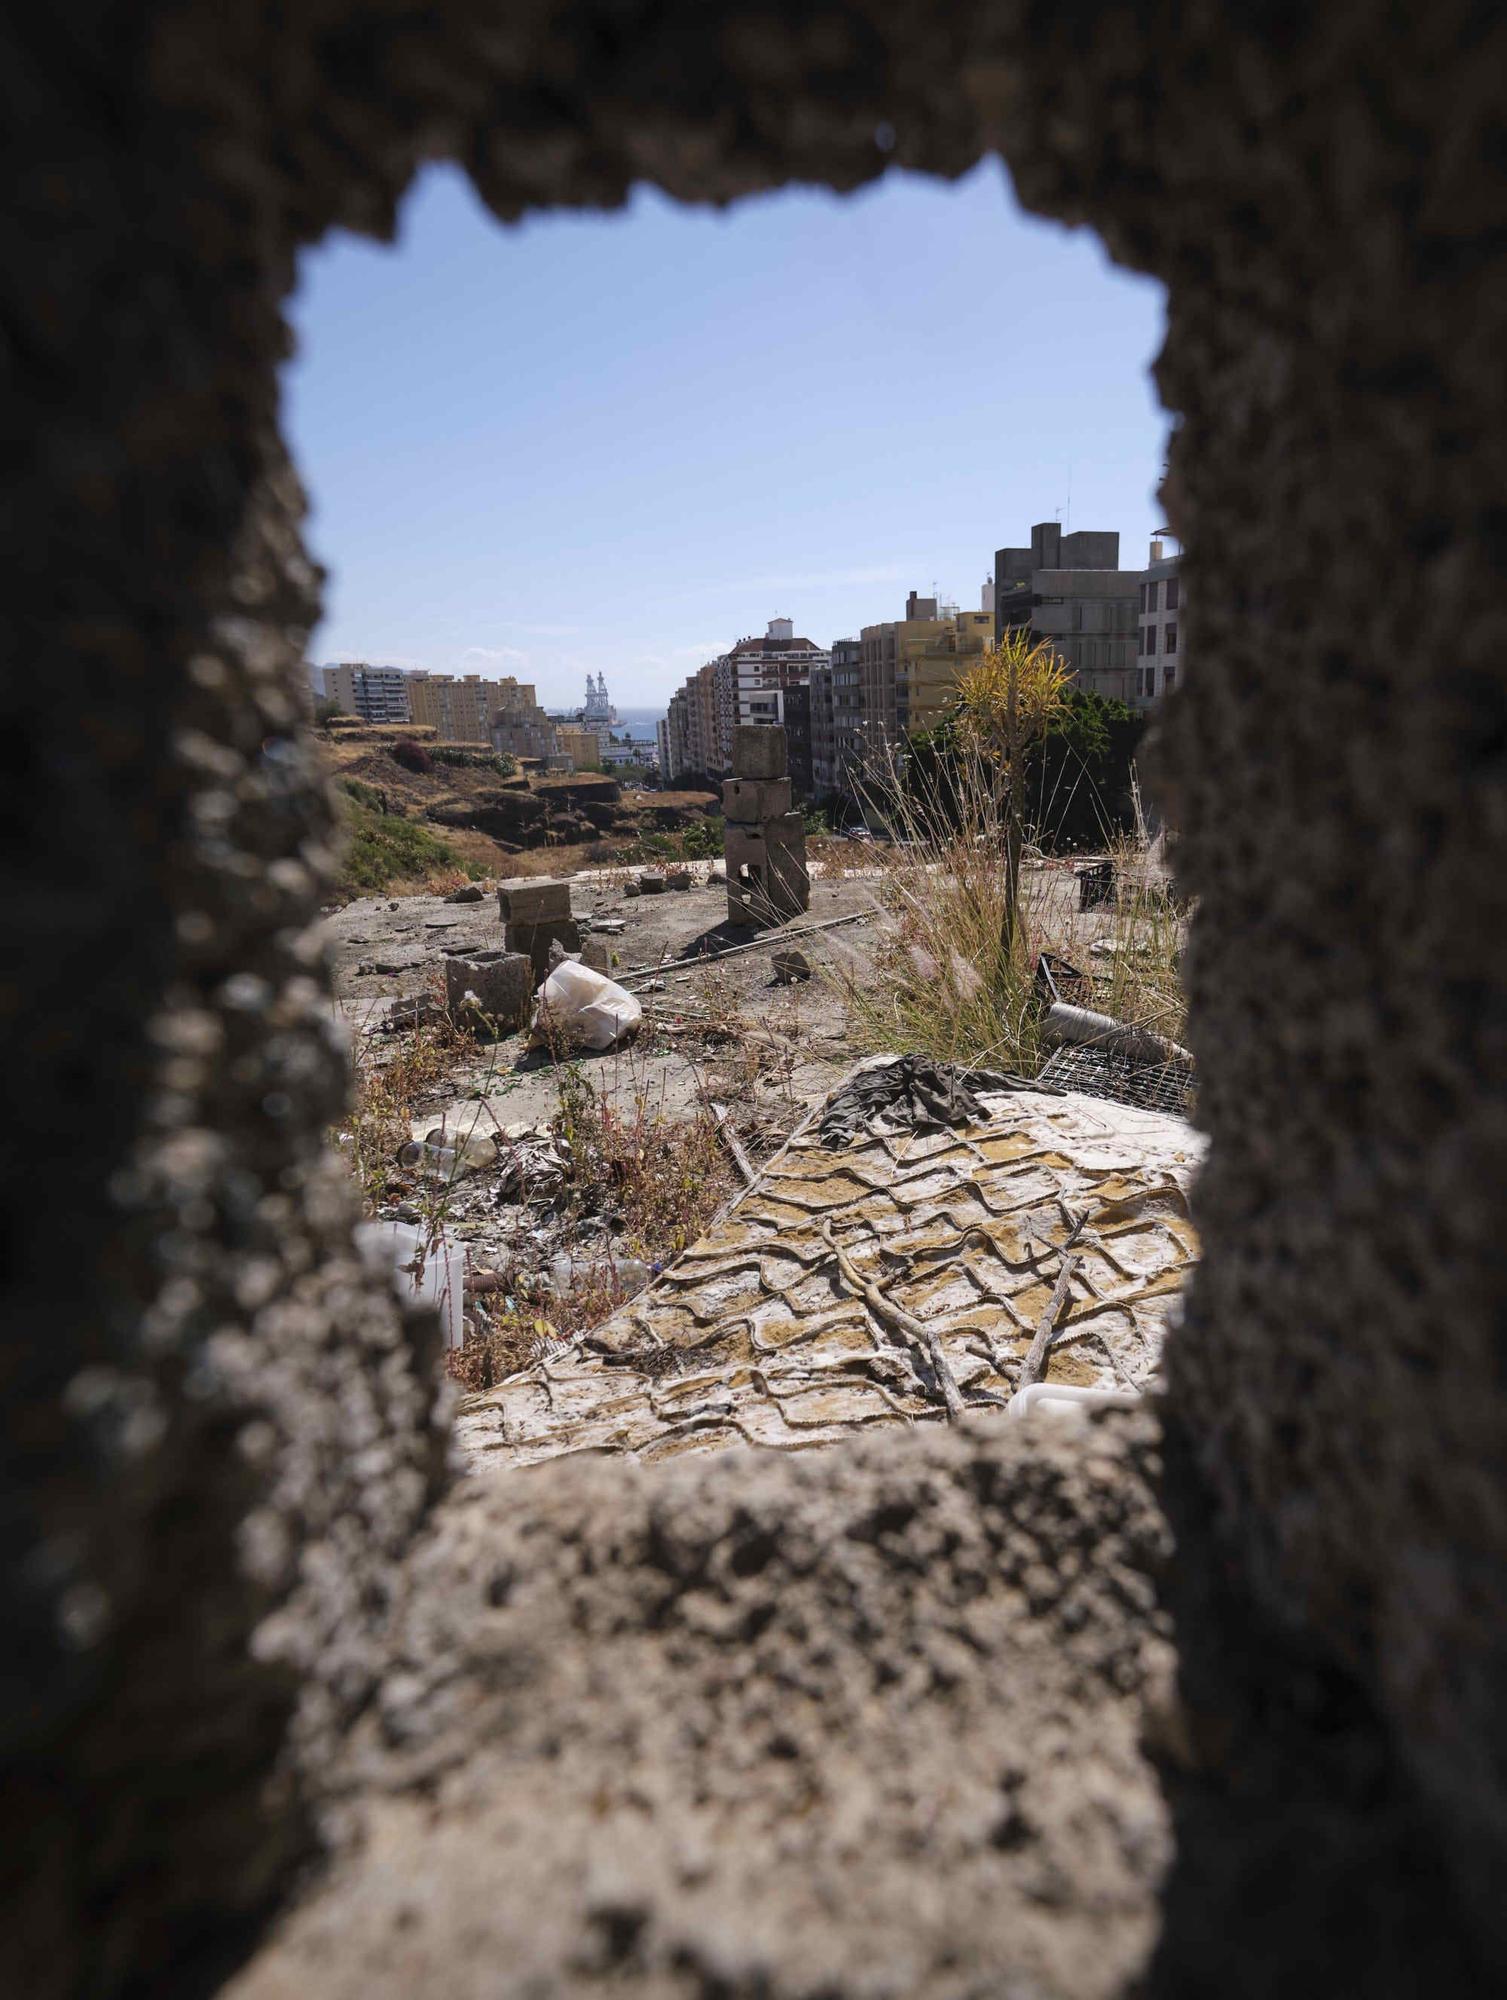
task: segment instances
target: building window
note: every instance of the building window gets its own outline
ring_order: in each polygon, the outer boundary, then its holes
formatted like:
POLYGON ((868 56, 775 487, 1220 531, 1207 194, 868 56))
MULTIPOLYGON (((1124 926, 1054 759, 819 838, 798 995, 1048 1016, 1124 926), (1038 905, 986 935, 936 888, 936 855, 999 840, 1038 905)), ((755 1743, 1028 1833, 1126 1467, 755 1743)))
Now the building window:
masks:
POLYGON ((1180 579, 1174 576, 1167 579, 1166 609, 1170 611, 1178 609, 1180 601, 1180 579))
POLYGON ((1178 627, 1176 621, 1169 620, 1165 628, 1164 651, 1168 654, 1176 653, 1177 647, 1178 627))
POLYGON ((1144 581, 1139 588, 1140 610, 1144 614, 1146 607, 1146 586, 1144 581))
POLYGON ((1159 600, 1158 596, 1159 586, 1155 580, 1146 585, 1147 597, 1146 609, 1150 612, 1155 612, 1159 607, 1159 600))
POLYGON ((1157 651, 1158 628, 1154 626, 1149 626, 1146 631, 1146 645, 1145 650, 1148 656, 1154 656, 1157 651))
POLYGON ((1168 665, 1164 670, 1163 680, 1164 692, 1171 693, 1176 681, 1177 669, 1175 665, 1168 665))

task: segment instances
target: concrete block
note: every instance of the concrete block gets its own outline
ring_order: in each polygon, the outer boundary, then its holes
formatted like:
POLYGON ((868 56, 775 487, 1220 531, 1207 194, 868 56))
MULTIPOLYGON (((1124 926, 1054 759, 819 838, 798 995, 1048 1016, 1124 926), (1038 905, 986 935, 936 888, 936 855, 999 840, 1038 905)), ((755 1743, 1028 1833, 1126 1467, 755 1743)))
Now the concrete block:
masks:
POLYGON ((733 768, 735 777, 742 779, 767 780, 785 778, 788 774, 788 743, 784 727, 742 723, 733 728, 733 768))
POLYGON ((771 847, 799 848, 804 865, 805 831, 803 815, 792 810, 762 822, 760 830, 771 847))
POLYGON ((754 828, 729 821, 725 835, 729 922, 767 927, 809 909, 810 895, 801 816, 793 813, 754 828))
POLYGON ((792 805, 792 788, 790 779, 786 777, 766 780, 734 778, 723 782, 723 807, 725 820, 752 823, 789 813, 792 805))
POLYGON ((523 923, 528 924, 569 919, 571 915, 571 889, 569 881, 546 878, 515 878, 500 884, 498 890, 500 916, 504 924, 523 923))
POLYGON ((466 957, 446 957, 446 1002, 453 1021, 487 1037, 505 1034, 523 1026, 528 1017, 534 989, 531 962, 526 955, 513 951, 479 953, 466 957))
POLYGON ((569 919, 529 923, 511 922, 506 926, 505 939, 509 950, 526 954, 532 966, 534 987, 540 985, 550 970, 550 946, 558 944, 566 954, 580 950, 581 936, 576 922, 569 919))
POLYGON ((656 895, 665 893, 667 884, 664 872, 646 870, 640 875, 639 884, 643 895, 656 895))

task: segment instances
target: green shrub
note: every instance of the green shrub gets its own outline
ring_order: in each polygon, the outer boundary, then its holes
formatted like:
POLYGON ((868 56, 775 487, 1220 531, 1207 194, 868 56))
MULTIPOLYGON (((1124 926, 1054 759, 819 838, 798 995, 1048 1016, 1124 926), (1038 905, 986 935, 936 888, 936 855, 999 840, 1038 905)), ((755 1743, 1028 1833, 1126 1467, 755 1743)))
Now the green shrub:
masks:
POLYGON ((340 888, 347 897, 380 891, 397 882, 422 881, 442 872, 474 874, 446 841, 422 824, 381 811, 381 794, 355 780, 344 782, 346 847, 342 858, 340 888))
POLYGON ((484 769, 506 778, 515 776, 518 769, 518 759, 511 753, 449 745, 433 747, 428 752, 432 762, 454 768, 484 769))

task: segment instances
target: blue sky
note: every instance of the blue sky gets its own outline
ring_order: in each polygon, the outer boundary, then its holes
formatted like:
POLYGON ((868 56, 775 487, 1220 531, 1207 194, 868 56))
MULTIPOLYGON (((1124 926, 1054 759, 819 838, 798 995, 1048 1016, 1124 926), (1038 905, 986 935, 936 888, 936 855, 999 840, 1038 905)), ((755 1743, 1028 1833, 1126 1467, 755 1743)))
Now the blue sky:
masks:
POLYGON ((1096 239, 1023 217, 1001 168, 990 163, 953 186, 897 173, 852 197, 799 189, 718 210, 680 208, 645 190, 619 215, 564 214, 500 228, 454 171, 431 171, 408 198, 396 247, 339 236, 305 258, 293 310, 299 348, 284 377, 287 424, 312 505, 308 539, 332 574, 310 655, 533 678, 546 705, 578 701, 583 674, 603 670, 619 704, 658 704, 703 660, 780 615, 821 644, 900 613, 909 587, 975 607, 996 546, 1026 541, 1031 522, 1063 514, 1071 527, 1119 527, 1123 565, 1144 563, 1167 427, 1146 373, 1163 331, 1160 287, 1111 267, 1096 239))

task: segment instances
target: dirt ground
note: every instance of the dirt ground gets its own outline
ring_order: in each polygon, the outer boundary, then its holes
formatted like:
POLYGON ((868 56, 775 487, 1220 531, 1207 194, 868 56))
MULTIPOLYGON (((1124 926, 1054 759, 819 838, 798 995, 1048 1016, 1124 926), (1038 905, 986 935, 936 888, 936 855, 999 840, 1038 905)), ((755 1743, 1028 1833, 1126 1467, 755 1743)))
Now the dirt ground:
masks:
MULTIPOLYGON (((768 1123, 771 1137, 787 1132, 802 1112, 821 1099, 852 1061, 839 967, 861 968, 881 924, 872 882, 848 879, 814 882, 809 913, 774 931, 755 933, 726 923, 726 889, 709 881, 709 867, 692 865, 692 890, 631 898, 623 893, 629 870, 578 875, 572 882, 572 911, 596 928, 614 955, 612 977, 639 994, 650 1017, 649 1030, 626 1050, 580 1056, 585 1075, 614 1102, 646 1094, 669 1114, 690 1107, 718 1043, 696 1028, 707 1022, 737 1028, 751 1074, 733 1109, 743 1129, 768 1123), (815 976, 793 985, 776 984, 771 965, 784 933, 843 917, 862 919, 802 943, 815 976), (712 953, 757 941, 754 949, 713 961, 712 953)), ((375 1021, 392 998, 430 992, 447 955, 503 947, 496 895, 488 890, 482 903, 451 904, 438 897, 366 898, 347 906, 326 920, 341 1014, 353 1037, 375 1021)), ((559 1107, 552 1065, 517 1036, 485 1049, 456 1073, 454 1098, 433 1108, 454 1115, 480 1102, 503 1123, 550 1118, 559 1107)))

